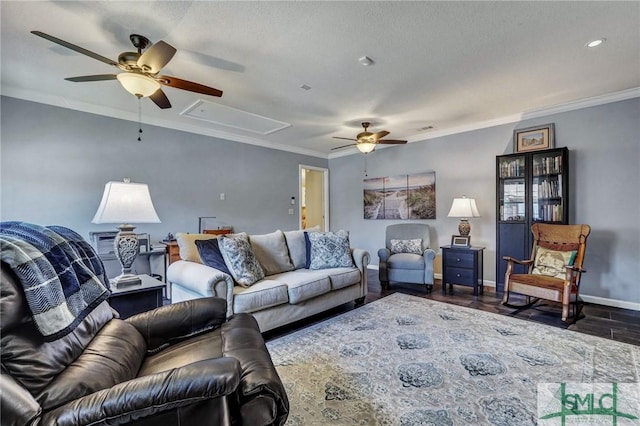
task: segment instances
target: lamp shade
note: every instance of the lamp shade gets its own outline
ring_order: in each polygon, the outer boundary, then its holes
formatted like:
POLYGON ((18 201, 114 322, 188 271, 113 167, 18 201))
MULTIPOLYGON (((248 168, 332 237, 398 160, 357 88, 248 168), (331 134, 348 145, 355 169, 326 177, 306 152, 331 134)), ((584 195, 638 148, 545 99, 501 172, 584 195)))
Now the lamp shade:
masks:
POLYGON ((367 142, 358 142, 356 145, 358 149, 361 153, 368 153, 372 152, 375 148, 376 144, 375 143, 367 142))
POLYGON ((467 198, 463 196, 462 198, 454 198, 453 203, 447 217, 465 218, 476 217, 480 217, 480 215, 476 205, 475 199, 471 198, 467 198))
POLYGON ((157 91, 160 87, 160 83, 150 77, 140 74, 130 72, 118 73, 117 78, 123 87, 130 93, 138 97, 148 97, 157 91))
POLYGON ((161 223, 153 205, 147 184, 111 181, 106 183, 102 199, 92 222, 97 224, 110 223, 120 224, 123 223, 161 223))

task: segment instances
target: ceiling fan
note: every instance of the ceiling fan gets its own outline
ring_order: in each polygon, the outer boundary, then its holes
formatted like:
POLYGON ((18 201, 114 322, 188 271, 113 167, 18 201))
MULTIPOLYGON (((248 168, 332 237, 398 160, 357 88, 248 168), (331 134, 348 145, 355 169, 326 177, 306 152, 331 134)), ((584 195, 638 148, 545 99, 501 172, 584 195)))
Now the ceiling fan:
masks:
POLYGON ((212 96, 222 97, 222 91, 197 83, 166 75, 157 75, 160 71, 172 58, 177 50, 167 43, 162 41, 153 44, 144 36, 133 34, 129 37, 137 52, 122 52, 119 56, 117 62, 103 56, 40 31, 30 31, 35 35, 46 39, 67 48, 118 68, 124 72, 116 74, 105 74, 71 77, 64 79, 73 82, 86 82, 110 80, 118 80, 127 91, 139 98, 148 97, 161 109, 171 108, 171 104, 161 87, 162 85, 212 96), (147 49, 143 54, 143 49, 147 49))
POLYGON ((333 137, 336 139, 340 139, 356 141, 356 143, 354 143, 333 148, 331 150, 336 150, 355 145, 359 151, 366 154, 373 151, 378 144, 407 144, 406 140, 381 139, 389 134, 390 132, 384 130, 374 133, 370 132, 366 129, 370 126, 370 122, 361 122, 362 125, 365 131, 358 134, 355 139, 351 138, 333 137))

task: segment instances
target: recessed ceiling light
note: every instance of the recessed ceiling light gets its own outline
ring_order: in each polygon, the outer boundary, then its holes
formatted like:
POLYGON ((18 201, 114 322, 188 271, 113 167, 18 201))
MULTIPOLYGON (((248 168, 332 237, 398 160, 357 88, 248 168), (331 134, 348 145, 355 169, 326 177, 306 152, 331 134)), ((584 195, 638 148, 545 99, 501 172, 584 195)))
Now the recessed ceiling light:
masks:
POLYGON ((594 48, 603 44, 606 40, 605 38, 600 38, 602 39, 597 39, 590 42, 586 44, 586 47, 589 48, 594 48))
POLYGON ((358 61, 364 66, 370 66, 370 65, 374 64, 374 61, 370 58, 366 56, 364 56, 358 59, 358 61))

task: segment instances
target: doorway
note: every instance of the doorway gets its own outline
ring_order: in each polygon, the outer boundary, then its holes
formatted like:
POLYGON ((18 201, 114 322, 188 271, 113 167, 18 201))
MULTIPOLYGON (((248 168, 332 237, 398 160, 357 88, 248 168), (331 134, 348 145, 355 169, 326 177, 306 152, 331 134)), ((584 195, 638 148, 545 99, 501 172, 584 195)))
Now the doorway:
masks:
POLYGON ((329 228, 329 204, 328 200, 329 186, 328 169, 304 165, 299 165, 299 197, 300 201, 299 206, 299 223, 300 229, 307 229, 315 226, 319 226, 321 231, 327 231, 329 228))

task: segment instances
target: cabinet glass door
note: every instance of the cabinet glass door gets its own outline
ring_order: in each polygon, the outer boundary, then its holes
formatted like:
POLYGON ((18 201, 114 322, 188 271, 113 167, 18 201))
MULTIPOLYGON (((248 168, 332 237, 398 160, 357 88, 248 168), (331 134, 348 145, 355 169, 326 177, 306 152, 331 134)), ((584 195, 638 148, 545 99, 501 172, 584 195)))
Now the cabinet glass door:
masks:
POLYGON ((504 158, 500 158, 498 166, 499 170, 499 221, 521 222, 526 220, 526 208, 525 199, 526 195, 525 184, 525 160, 524 156, 512 156, 504 158))
POLYGON ((533 154, 532 158, 532 221, 555 222, 563 222, 564 218, 564 192, 563 180, 564 176, 563 163, 563 158, 561 152, 533 154))

